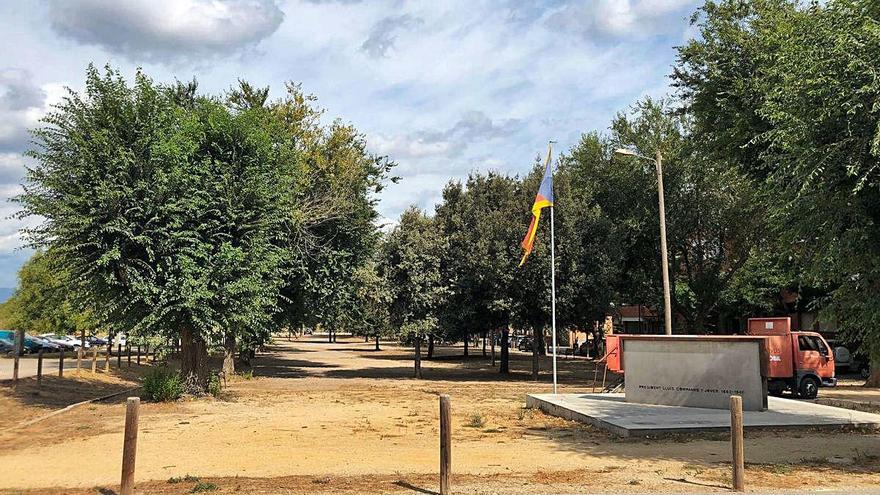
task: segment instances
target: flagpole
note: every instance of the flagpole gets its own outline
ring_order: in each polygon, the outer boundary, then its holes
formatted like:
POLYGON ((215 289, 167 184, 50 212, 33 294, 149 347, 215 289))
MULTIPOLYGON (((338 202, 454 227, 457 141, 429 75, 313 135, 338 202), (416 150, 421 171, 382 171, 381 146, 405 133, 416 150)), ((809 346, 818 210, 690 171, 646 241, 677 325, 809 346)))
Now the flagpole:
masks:
POLYGON ((555 242, 554 219, 554 208, 550 205, 551 229, 551 303, 552 339, 553 353, 552 357, 553 375, 553 393, 557 395, 557 345, 555 309, 555 242))

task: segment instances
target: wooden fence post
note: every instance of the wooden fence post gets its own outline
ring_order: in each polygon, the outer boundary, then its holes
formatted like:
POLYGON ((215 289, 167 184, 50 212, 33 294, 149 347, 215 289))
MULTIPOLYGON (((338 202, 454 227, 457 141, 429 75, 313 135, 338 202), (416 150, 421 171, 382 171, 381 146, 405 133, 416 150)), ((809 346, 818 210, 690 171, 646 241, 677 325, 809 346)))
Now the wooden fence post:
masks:
POLYGON ((62 348, 60 349, 59 358, 59 365, 58 374, 59 378, 63 377, 64 363, 64 349, 62 348))
POLYGON ((37 385, 39 389, 42 385, 42 373, 43 363, 44 349, 41 348, 38 352, 37 380, 37 385))
POLYGON ((141 345, 138 345, 137 348, 137 365, 140 366, 141 362, 141 345))
POLYGON ((732 464, 733 473, 732 477, 733 485, 733 489, 741 492, 745 491, 744 480, 744 459, 743 436, 743 423, 742 400, 741 396, 730 396, 731 430, 732 464))
POLYGON ((19 375, 20 355, 22 354, 24 339, 24 330, 17 330, 15 336, 14 348, 13 350, 14 354, 13 377, 13 386, 16 386, 18 381, 19 375))
POLYGON ((131 345, 129 344, 127 344, 127 365, 130 369, 131 365, 131 356, 132 358, 131 345))
POLYGON ((83 347, 81 344, 77 349, 77 363, 76 367, 77 371, 77 375, 80 373, 82 357, 83 355, 83 347))
POLYGON ((107 350, 107 351, 105 359, 105 372, 109 372, 110 370, 110 365, 112 350, 112 343, 108 341, 107 350))
POLYGON ((92 350, 92 358, 91 371, 93 374, 96 373, 97 367, 97 361, 98 347, 95 345, 93 345, 92 350))
POLYGON ((122 356, 122 347, 121 343, 119 343, 117 349, 117 368, 121 368, 122 356))
POLYGON ((451 433, 450 400, 448 395, 442 394, 440 397, 440 495, 449 495, 449 480, 451 468, 451 433))
POLYGON ((133 495, 138 430, 139 406, 140 399, 137 397, 129 397, 127 400, 124 433, 121 482, 120 495, 133 495))

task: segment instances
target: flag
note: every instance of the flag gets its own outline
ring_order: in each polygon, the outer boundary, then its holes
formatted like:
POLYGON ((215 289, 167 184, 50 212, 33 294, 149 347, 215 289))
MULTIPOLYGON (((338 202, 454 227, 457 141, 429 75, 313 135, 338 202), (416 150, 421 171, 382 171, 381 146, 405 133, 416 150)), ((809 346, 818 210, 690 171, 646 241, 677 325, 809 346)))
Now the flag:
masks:
POLYGON ((549 147, 545 166, 545 170, 543 178, 534 202, 532 208, 533 217, 526 234, 521 244, 524 250, 524 254, 519 265, 522 266, 532 250, 534 243, 542 209, 553 206, 553 194, 551 160, 552 147, 549 147))

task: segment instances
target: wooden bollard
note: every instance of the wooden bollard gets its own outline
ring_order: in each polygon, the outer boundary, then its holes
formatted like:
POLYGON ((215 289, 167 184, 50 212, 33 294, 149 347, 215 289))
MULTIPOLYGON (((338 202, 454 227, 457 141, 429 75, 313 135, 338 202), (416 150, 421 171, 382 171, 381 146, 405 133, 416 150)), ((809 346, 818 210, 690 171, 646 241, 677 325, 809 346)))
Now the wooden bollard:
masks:
POLYGON ((450 404, 450 397, 444 394, 440 396, 440 495, 448 495, 450 486, 449 481, 451 466, 451 427, 450 404))
POLYGON ((77 374, 79 374, 80 373, 82 357, 83 355, 83 346, 79 346, 78 348, 77 346, 77 366, 76 364, 77 374))
POLYGON ((96 345, 95 344, 92 348, 92 358, 91 371, 93 374, 96 373, 97 369, 97 359, 98 349, 96 345))
POLYGON ((124 439, 122 461, 122 469, 120 495, 133 495, 138 430, 139 408, 140 399, 137 397, 129 397, 127 400, 124 433, 124 439))
POLYGON ((732 474, 733 490, 742 492, 745 491, 744 478, 744 459, 743 436, 743 424, 742 397, 738 396, 730 396, 731 430, 732 464, 733 476, 732 474))
POLYGON ((117 368, 121 368, 122 352, 122 347, 121 343, 119 343, 117 349, 117 368))
POLYGON ((127 344, 127 365, 130 369, 131 365, 131 356, 132 358, 131 345, 129 344, 127 344))
POLYGON ((141 347, 139 344, 137 347, 137 365, 139 366, 141 363, 141 347))
POLYGON ((59 355, 59 359, 58 374, 59 378, 63 377, 64 363, 64 350, 63 347, 60 351, 59 355))
POLYGON ((110 365, 112 350, 112 343, 108 342, 107 348, 107 352, 105 358, 105 372, 109 372, 110 370, 110 365))
POLYGON ((37 378, 37 385, 39 389, 42 385, 42 375, 43 361, 44 349, 41 348, 38 352, 37 378))
POLYGON ((13 386, 17 385, 19 375, 20 355, 22 354, 23 344, 23 331, 17 331, 15 335, 15 340, 13 350, 14 354, 13 375, 13 386))

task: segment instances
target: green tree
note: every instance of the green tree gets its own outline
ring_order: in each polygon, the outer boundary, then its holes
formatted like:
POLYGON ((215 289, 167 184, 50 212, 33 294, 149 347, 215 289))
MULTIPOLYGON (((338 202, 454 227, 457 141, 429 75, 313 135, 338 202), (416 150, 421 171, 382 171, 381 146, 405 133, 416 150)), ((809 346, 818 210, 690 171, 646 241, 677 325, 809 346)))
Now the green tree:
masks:
POLYGON ((438 327, 438 312, 444 301, 444 291, 440 270, 440 259, 445 248, 443 239, 433 221, 416 208, 412 207, 402 213, 399 224, 389 235, 384 247, 380 275, 388 281, 391 290, 390 305, 391 323, 401 342, 414 342, 414 373, 416 378, 421 378, 421 344, 426 335, 436 332, 438 327))
POLYGON ((22 330, 34 334, 52 333, 59 335, 93 331, 96 327, 88 312, 77 310, 71 298, 68 276, 55 264, 51 252, 37 251, 20 269, 18 275, 18 286, 11 298, 0 306, 0 313, 7 327, 22 330))
POLYGON ((46 126, 33 132, 39 148, 30 154, 38 163, 29 171, 26 191, 18 198, 26 215, 39 215, 46 219, 39 227, 26 231, 33 245, 50 247, 73 282, 78 304, 92 308, 102 323, 138 334, 158 333, 182 339, 182 370, 194 392, 207 388, 207 354, 209 343, 219 341, 226 328, 268 334, 268 318, 275 305, 282 253, 277 244, 284 218, 278 213, 290 211, 283 192, 291 178, 281 166, 287 157, 273 121, 262 111, 231 112, 220 101, 198 96, 190 109, 178 105, 179 90, 157 85, 139 71, 130 87, 118 73, 108 68, 103 75, 89 66, 84 94, 72 93, 44 119, 46 126))
POLYGON ((770 217, 780 244, 796 262, 806 286, 825 288, 831 293, 822 310, 852 337, 861 339, 872 354, 874 373, 868 383, 880 386, 880 270, 875 260, 880 259, 880 131, 880 82, 875 75, 880 59, 880 36, 876 27, 880 18, 880 5, 870 0, 838 0, 807 4, 784 0, 748 2, 729 1, 708 2, 694 19, 701 35, 680 49, 678 63, 674 76, 701 139, 717 152, 729 156, 741 170, 764 182, 773 207, 770 217))

